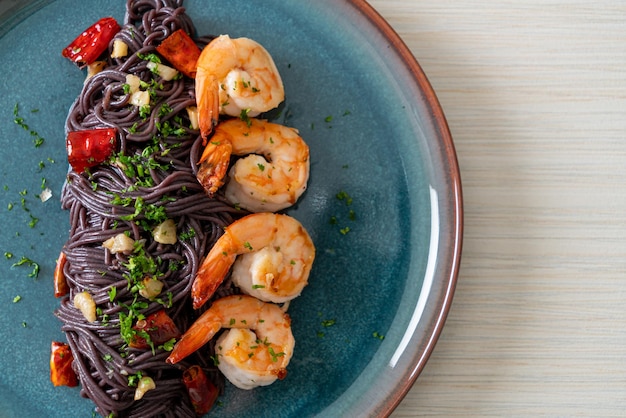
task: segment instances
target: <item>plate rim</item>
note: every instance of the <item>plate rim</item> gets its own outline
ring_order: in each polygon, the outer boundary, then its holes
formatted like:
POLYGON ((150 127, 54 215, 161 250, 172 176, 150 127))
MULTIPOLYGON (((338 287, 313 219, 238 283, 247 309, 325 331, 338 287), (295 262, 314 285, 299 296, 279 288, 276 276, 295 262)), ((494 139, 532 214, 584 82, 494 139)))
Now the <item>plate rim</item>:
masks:
POLYGON ((461 176, 458 158, 450 129, 441 104, 434 89, 414 54, 399 34, 383 16, 370 4, 365 0, 345 0, 363 15, 379 32, 398 55, 403 63, 414 79, 423 95, 438 134, 438 139, 444 151, 446 167, 449 178, 446 179, 452 192, 452 196, 450 208, 452 212, 449 217, 453 219, 453 224, 448 239, 453 244, 451 263, 448 267, 444 290, 444 297, 437 301, 436 314, 436 319, 429 333, 430 337, 424 351, 418 354, 413 367, 405 370, 395 389, 384 401, 379 410, 382 416, 389 416, 397 407, 416 382, 432 354, 441 334, 451 308, 458 280, 463 246, 464 215, 463 196, 461 176))

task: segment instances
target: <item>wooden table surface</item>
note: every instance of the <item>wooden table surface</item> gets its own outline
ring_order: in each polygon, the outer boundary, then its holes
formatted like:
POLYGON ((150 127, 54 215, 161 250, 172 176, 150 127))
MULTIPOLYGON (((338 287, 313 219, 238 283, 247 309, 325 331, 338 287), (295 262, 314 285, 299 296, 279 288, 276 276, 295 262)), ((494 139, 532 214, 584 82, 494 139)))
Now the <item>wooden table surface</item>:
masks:
POLYGON ((433 355, 408 395, 394 412, 392 417, 439 416, 626 416, 626 3, 622 0, 467 1, 453 0, 371 0, 371 4, 385 17, 412 50, 437 93, 454 138, 462 176, 465 210, 465 227, 463 257, 457 289, 451 311, 433 355))

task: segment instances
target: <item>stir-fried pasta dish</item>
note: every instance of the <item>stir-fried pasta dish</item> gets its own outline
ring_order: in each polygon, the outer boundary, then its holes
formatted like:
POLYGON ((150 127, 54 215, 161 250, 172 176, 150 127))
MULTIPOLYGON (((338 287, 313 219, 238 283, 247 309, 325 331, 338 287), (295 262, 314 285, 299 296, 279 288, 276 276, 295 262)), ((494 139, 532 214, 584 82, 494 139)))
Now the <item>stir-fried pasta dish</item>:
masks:
POLYGON ((59 306, 56 312, 67 342, 53 342, 50 362, 52 382, 56 385, 80 386, 80 394, 94 401, 96 412, 105 417, 190 417, 207 414, 229 382, 240 389, 252 389, 285 378, 295 344, 287 309, 290 301, 304 291, 315 256, 315 248, 305 228, 295 218, 279 212, 297 202, 306 189, 309 175, 309 147, 295 129, 266 120, 264 115, 284 102, 283 81, 269 52, 255 40, 222 34, 198 35, 211 32, 211 28, 196 29, 179 0, 128 0, 123 23, 105 16, 77 36, 61 54, 87 73, 83 88, 68 112, 65 130, 69 169, 60 202, 71 218, 68 238, 60 253, 54 279, 59 306))

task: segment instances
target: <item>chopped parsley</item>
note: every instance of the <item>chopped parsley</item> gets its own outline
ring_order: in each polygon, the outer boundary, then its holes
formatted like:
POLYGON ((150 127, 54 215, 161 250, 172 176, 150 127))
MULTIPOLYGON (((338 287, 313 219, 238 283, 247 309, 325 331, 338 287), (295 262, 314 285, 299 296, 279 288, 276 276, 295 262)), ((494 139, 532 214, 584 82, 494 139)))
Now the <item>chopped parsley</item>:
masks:
MULTIPOLYGON (((147 301, 138 299, 139 291, 143 286, 142 281, 145 277, 158 277, 163 274, 159 269, 159 263, 147 255, 141 241, 136 241, 133 253, 123 265, 128 271, 122 275, 128 282, 128 288, 135 297, 130 305, 120 303, 120 306, 126 308, 126 312, 119 312, 119 320, 120 334, 125 343, 130 345, 136 337, 143 338, 151 348, 154 354, 155 349, 154 344, 146 330, 132 328, 137 321, 144 320, 145 316, 141 311, 147 308, 149 304, 147 301)), ((117 287, 111 287, 108 292, 110 301, 114 300, 117 293, 117 287)), ((170 307, 172 302, 172 295, 169 291, 167 303, 159 300, 165 307, 170 307)))
POLYGON ((166 301, 161 298, 155 298, 154 300, 162 305, 166 308, 171 308, 173 304, 173 293, 171 292, 167 292, 167 301, 166 301))
POLYGON ((30 220, 28 223, 28 224, 30 228, 34 228, 39 221, 39 219, 35 217, 31 214, 29 214, 30 220))
POLYGON ((183 241, 187 241, 190 240, 196 236, 196 232, 194 228, 189 228, 189 230, 180 234, 179 235, 179 239, 183 241))
POLYGON ((111 286, 107 293, 109 296, 109 301, 112 302, 114 301, 117 293, 117 287, 113 286, 111 286))
POLYGON ((159 349, 163 349, 164 351, 171 352, 173 349, 177 339, 173 338, 158 346, 159 349))
POLYGON ((274 348, 270 346, 269 348, 268 346, 268 351, 272 359, 272 362, 277 362, 279 357, 283 357, 285 354, 284 352, 274 353, 276 352, 272 349, 274 348))
POLYGON ((173 110, 169 104, 167 103, 163 103, 159 109, 158 116, 161 117, 168 116, 166 115, 170 114, 173 110))
MULTIPOLYGON (((353 198, 346 192, 342 190, 335 195, 336 199, 344 203, 346 207, 351 206, 353 202, 353 198)), ((347 216, 350 221, 355 221, 357 218, 356 213, 353 209, 349 209, 347 216)), ((343 235, 347 235, 352 229, 348 226, 341 226, 338 231, 343 235)), ((339 220, 338 216, 334 215, 330 217, 330 225, 339 225, 339 220)))
POLYGON ((145 120, 149 117, 151 112, 151 108, 149 104, 145 104, 139 107, 139 116, 144 120, 145 120))
POLYGON ((128 198, 121 198, 117 195, 112 202, 114 204, 120 204, 126 207, 130 206, 130 202, 133 202, 134 212, 130 214, 121 216, 120 219, 127 221, 133 221, 145 230, 150 230, 154 226, 168 219, 165 207, 156 203, 150 204, 145 203, 144 199, 139 195, 136 199, 128 198))
POLYGON ((251 109, 247 108, 243 108, 245 109, 242 109, 240 115, 239 114, 240 119, 246 123, 248 127, 250 127, 252 123, 252 121, 248 115, 251 109))
POLYGON ((157 54, 151 53, 146 54, 140 53, 138 51, 137 55, 140 59, 151 62, 157 63, 161 63, 161 60, 157 54))
POLYGON ((135 291, 139 291, 138 284, 147 276, 153 277, 155 278, 161 276, 163 273, 159 271, 159 264, 152 258, 147 255, 141 241, 137 241, 135 244, 135 248, 133 254, 128 258, 128 262, 123 264, 123 265, 128 271, 122 275, 127 279, 129 289, 135 291))
MULTIPOLYGON (((336 319, 322 319, 322 315, 324 315, 320 312, 318 312, 318 317, 320 317, 321 322, 320 322, 323 328, 328 328, 333 326, 336 325, 336 319)), ((317 334, 316 332, 318 338, 322 338, 326 335, 324 331, 317 331, 317 334)))
POLYGON ((324 327, 328 327, 332 326, 336 324, 336 320, 334 319, 330 319, 326 320, 323 320, 322 322, 322 326, 324 327))
POLYGON ((143 375, 141 371, 140 371, 135 374, 131 375, 128 376, 128 385, 129 387, 133 387, 137 386, 143 375))
POLYGON ((154 344, 151 340, 150 336, 147 331, 134 329, 133 325, 136 321, 145 320, 145 315, 139 311, 148 308, 148 302, 138 300, 137 296, 136 294, 131 305, 120 304, 127 309, 127 313, 119 312, 120 334, 125 343, 130 345, 136 337, 143 338, 145 341, 151 348, 154 354, 155 349, 154 344))
POLYGON ((344 191, 341 191, 336 194, 336 198, 341 201, 344 201, 348 206, 352 204, 353 200, 352 199, 348 193, 344 191))
MULTIPOLYGON (((159 160, 170 152, 171 148, 180 145, 173 145, 162 149, 159 138, 154 137, 152 144, 148 145, 140 152, 130 155, 126 155, 122 153, 114 154, 110 159, 109 163, 122 169, 129 178, 134 181, 134 185, 131 189, 138 187, 153 187, 155 183, 152 176, 152 170, 160 170, 165 171, 170 169, 170 164, 159 160)), ((160 135, 165 136, 169 136, 174 131, 169 122, 159 123, 160 131, 160 135), (167 127, 167 132, 164 131, 167 127)))
MULTIPOLYGON (((13 110, 14 118, 14 122, 19 126, 29 133, 33 138, 33 142, 36 148, 39 148, 45 142, 44 138, 40 136, 38 132, 30 128, 26 123, 23 117, 19 116, 19 105, 20 104, 16 103, 13 110)), ((34 109, 30 111, 35 114, 39 109, 34 109)))
POLYGON ((27 266, 32 267, 32 271, 28 275, 28 277, 35 278, 35 280, 38 276, 40 269, 40 265, 29 258, 24 256, 22 256, 20 260, 13 264, 12 267, 25 266, 27 266))

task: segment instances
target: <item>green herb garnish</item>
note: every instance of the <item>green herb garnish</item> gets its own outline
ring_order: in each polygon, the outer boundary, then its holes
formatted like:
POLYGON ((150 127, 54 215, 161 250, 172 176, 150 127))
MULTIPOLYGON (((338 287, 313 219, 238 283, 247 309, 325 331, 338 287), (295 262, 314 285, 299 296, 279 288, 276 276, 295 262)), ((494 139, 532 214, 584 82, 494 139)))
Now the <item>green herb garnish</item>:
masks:
POLYGON ((12 265, 12 267, 22 266, 26 265, 27 266, 32 267, 32 271, 28 275, 28 277, 37 278, 40 270, 40 265, 29 258, 24 256, 22 256, 20 260, 12 265))
MULTIPOLYGON (((19 107, 18 103, 16 103, 13 110, 14 118, 15 123, 26 131, 29 132, 32 137, 34 137, 33 142, 37 148, 44 144, 44 138, 39 135, 36 131, 31 129, 26 123, 23 117, 19 116, 19 107)), ((33 109, 33 113, 39 110, 33 109)))

